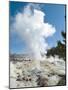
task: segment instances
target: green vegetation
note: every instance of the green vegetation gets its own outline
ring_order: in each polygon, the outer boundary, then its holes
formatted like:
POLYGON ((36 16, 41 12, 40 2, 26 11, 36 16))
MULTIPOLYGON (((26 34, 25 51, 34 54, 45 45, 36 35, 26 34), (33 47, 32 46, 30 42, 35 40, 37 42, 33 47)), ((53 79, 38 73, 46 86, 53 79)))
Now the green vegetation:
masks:
POLYGON ((47 51, 47 56, 53 55, 52 56, 58 55, 60 59, 61 58, 64 58, 62 59, 66 60, 66 32, 61 32, 61 34, 63 38, 63 43, 60 41, 57 42, 57 46, 52 48, 47 51))

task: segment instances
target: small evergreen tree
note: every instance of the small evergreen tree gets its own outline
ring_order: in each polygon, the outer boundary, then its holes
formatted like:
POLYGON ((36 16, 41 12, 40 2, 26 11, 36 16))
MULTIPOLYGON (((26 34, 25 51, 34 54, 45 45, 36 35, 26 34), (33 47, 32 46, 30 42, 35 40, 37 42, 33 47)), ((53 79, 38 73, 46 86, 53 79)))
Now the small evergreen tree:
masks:
POLYGON ((61 32, 61 34, 63 38, 63 43, 60 41, 57 42, 57 46, 52 48, 47 51, 47 56, 53 55, 52 56, 58 55, 59 57, 64 59, 65 61, 66 57, 66 32, 61 32))

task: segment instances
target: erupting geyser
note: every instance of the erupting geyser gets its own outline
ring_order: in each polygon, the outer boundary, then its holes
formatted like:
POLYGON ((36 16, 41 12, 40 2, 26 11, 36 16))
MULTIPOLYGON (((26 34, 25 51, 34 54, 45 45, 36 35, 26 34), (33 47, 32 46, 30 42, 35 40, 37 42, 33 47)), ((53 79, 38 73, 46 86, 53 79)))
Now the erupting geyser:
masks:
MULTIPOLYGON (((46 41, 47 38, 52 36, 56 31, 55 27, 52 25, 46 22, 46 21, 44 23, 44 18, 45 14, 41 9, 34 8, 33 4, 30 4, 26 5, 26 6, 22 12, 18 12, 13 19, 14 20, 11 26, 11 31, 16 33, 20 38, 26 45, 25 51, 31 56, 31 60, 29 60, 29 62, 25 60, 18 62, 17 60, 15 64, 12 63, 15 61, 11 61, 10 69, 11 69, 10 73, 11 81, 10 80, 11 87, 16 87, 17 82, 20 84, 17 84, 21 86, 18 87, 28 87, 38 86, 37 82, 37 78, 40 78, 40 81, 41 79, 43 84, 43 81, 42 79, 44 78, 46 85, 44 86, 49 85, 47 86, 53 85, 57 85, 60 80, 61 80, 61 76, 65 75, 65 61, 63 59, 59 59, 57 56, 53 57, 52 56, 48 58, 43 54, 47 53, 47 48, 48 50, 49 46, 46 41), (29 83, 27 82, 28 78, 27 76, 31 76, 30 79, 31 80, 32 80, 32 82, 30 81, 29 83), (20 80, 16 82, 16 78, 17 78, 17 80, 20 80), (15 76, 18 75, 18 78, 15 76), (21 79, 22 82, 19 82, 21 79), (37 76, 41 75, 40 76, 40 77, 37 76), (23 77, 23 81, 22 79, 23 77)), ((23 52, 23 47, 22 50, 23 52)), ((45 19, 46 20, 46 17, 45 19)), ((39 83, 39 80, 38 81, 39 83)))
POLYGON ((33 57, 34 59, 38 60, 42 60, 45 59, 41 56, 41 52, 42 54, 46 53, 46 49, 49 47, 45 40, 47 37, 52 36, 55 32, 56 31, 55 28, 56 27, 54 27, 50 24, 49 23, 45 23, 44 20, 45 13, 40 10, 36 9, 33 8, 31 4, 29 4, 25 7, 24 8, 23 12, 17 13, 14 19, 14 22, 12 26, 14 31, 19 35, 26 45, 28 47, 26 48, 28 53, 30 53, 33 57))

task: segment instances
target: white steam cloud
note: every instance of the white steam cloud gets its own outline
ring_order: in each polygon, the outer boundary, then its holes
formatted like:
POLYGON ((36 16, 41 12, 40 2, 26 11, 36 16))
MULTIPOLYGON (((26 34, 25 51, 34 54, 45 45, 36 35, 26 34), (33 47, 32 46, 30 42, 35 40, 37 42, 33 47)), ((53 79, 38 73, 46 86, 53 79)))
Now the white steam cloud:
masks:
POLYGON ((41 53, 46 53, 47 48, 49 47, 45 40, 46 38, 53 35, 54 34, 56 30, 55 31, 55 27, 54 27, 50 24, 49 23, 45 23, 44 20, 45 13, 39 9, 37 9, 31 6, 33 5, 29 4, 25 7, 24 8, 23 12, 18 12, 14 18, 13 29, 21 38, 23 40, 24 40, 27 46, 28 52, 32 54, 35 59, 39 60, 43 59, 41 55, 41 53), (44 38, 45 36, 45 39, 44 38))

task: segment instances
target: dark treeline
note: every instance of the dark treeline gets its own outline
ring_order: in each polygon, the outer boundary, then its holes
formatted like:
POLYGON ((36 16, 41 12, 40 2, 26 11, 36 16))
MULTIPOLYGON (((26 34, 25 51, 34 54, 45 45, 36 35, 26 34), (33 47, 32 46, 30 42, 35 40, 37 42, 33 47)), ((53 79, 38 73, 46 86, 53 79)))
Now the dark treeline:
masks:
POLYGON ((63 44, 61 41, 57 41, 57 46, 52 48, 48 50, 46 55, 48 56, 52 55, 53 56, 58 55, 60 59, 61 58, 64 58, 62 59, 66 60, 66 32, 61 32, 61 34, 63 38, 63 44))

